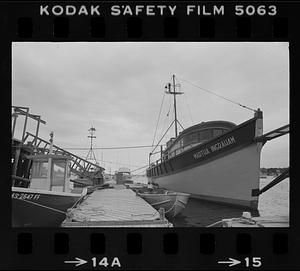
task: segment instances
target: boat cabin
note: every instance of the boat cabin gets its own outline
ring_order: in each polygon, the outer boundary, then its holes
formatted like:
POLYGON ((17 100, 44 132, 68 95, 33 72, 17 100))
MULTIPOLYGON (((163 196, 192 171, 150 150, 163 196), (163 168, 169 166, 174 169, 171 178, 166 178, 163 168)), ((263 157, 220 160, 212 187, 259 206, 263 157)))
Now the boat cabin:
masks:
POLYGON ((130 170, 129 168, 120 168, 115 174, 115 180, 117 184, 130 183, 132 183, 131 177, 130 170))
POLYGON ((54 191, 66 192, 70 192, 70 157, 64 155, 46 154, 42 154, 38 155, 32 155, 27 158, 32 159, 31 178, 29 188, 45 190, 54 191))
POLYGON ((236 124, 226 121, 210 121, 208 122, 202 122, 199 124, 190 127, 181 132, 176 138, 171 138, 166 144, 166 149, 162 153, 162 161, 173 157, 197 145, 199 145, 209 141, 214 138, 220 136, 234 128, 236 124))

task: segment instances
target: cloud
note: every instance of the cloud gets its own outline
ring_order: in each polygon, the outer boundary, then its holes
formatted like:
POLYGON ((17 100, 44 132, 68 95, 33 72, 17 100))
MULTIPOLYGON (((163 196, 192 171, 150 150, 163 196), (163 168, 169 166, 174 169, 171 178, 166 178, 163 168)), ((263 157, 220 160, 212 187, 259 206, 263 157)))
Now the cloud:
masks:
MULTIPOLYGON (((241 43, 153 42, 97 42, 93 43, 15 42, 13 46, 13 105, 29 106, 32 113, 41 115, 47 121, 47 125, 41 129, 41 136, 48 137, 49 131, 54 130, 56 142, 63 147, 89 147, 88 130, 92 124, 97 129, 95 145, 100 146, 122 146, 151 144, 166 83, 170 81, 173 73, 177 77, 185 96, 178 97, 178 118, 184 127, 203 121, 218 119, 222 119, 240 123, 252 117, 253 113, 234 104, 207 93, 189 84, 186 80, 234 101, 255 108, 260 107, 264 112, 264 126, 266 132, 289 122, 289 61, 288 43, 253 43, 245 42, 241 43)), ((262 161, 263 165, 269 163, 275 166, 288 164, 287 156, 274 158, 275 151, 284 152, 288 147, 289 142, 284 138, 278 146, 266 148, 262 161)), ((168 94, 165 98, 157 135, 157 141, 171 121, 173 110, 168 94)), ((149 149, 131 150, 130 163, 139 165, 147 162, 149 149)), ((106 159, 128 161, 128 150, 126 151, 105 151, 106 159)), ((172 136, 173 130, 167 135, 172 136)), ((84 156, 84 150, 79 153, 84 156)))

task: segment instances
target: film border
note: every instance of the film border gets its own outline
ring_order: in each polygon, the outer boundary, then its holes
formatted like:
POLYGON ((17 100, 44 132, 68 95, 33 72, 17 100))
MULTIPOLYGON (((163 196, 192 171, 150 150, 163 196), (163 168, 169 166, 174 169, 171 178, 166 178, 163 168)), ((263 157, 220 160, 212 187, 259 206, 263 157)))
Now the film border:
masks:
MULTIPOLYGON (((290 197, 291 204, 290 217, 291 221, 290 228, 261 229, 257 230, 240 228, 227 231, 215 228, 136 229, 23 229, 11 228, 10 221, 11 210, 9 193, 10 189, 9 183, 2 181, 1 186, 1 206, 6 206, 1 221, 2 258, 0 267, 10 269, 71 268, 63 263, 66 258, 71 260, 77 257, 90 260, 94 256, 100 259, 106 256, 111 263, 115 256, 119 258, 123 269, 198 269, 217 268, 217 259, 221 259, 261 256, 264 261, 261 269, 295 269, 300 266, 296 256, 299 249, 299 218, 297 214, 299 183, 291 182, 290 197), (90 235, 100 233, 96 238, 105 242, 105 246, 91 253, 90 235)), ((295 101, 299 78, 298 74, 300 61, 299 50, 299 37, 298 30, 300 5, 296 2, 274 2, 280 12, 274 17, 247 16, 237 17, 229 13, 221 17, 184 16, 181 12, 176 16, 125 16, 75 17, 38 16, 40 2, 8 2, 0 3, 0 29, 3 40, 2 45, 1 69, 3 76, 3 93, 6 103, 2 110, 2 123, 7 125, 2 134, 3 142, 8 142, 3 148, 3 153, 10 154, 10 129, 11 83, 11 42, 18 41, 180 41, 290 41, 290 76, 291 126, 296 123, 295 101), (100 31, 92 30, 90 25, 100 27, 100 31), (51 36, 54 30, 56 37, 51 36)), ((293 150, 296 146, 295 129, 291 135, 291 179, 295 179, 295 154, 293 150)), ((251 2, 224 2, 228 7, 240 4, 247 5, 251 2)), ((9 160, 2 156, 2 168, 10 168, 9 160)), ((270 1, 261 1, 251 5, 269 5, 270 1)), ((101 1, 105 7, 110 4, 106 1, 101 1)), ((181 6, 183 2, 171 2, 181 6)), ((146 1, 141 4, 158 3, 146 1)), ((71 3, 77 6, 84 2, 71 3)), ((5 180, 11 177, 5 175, 5 180)))

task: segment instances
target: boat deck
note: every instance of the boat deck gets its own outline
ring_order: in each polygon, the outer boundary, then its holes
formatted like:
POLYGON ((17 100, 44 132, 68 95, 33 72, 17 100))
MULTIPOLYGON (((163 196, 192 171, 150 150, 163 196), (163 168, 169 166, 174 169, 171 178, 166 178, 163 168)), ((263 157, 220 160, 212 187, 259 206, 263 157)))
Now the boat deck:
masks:
POLYGON ((166 219, 161 217, 158 211, 137 195, 130 189, 126 189, 124 185, 116 185, 112 188, 96 190, 85 198, 77 208, 73 210, 71 216, 62 223, 61 227, 172 227, 172 224, 166 219))

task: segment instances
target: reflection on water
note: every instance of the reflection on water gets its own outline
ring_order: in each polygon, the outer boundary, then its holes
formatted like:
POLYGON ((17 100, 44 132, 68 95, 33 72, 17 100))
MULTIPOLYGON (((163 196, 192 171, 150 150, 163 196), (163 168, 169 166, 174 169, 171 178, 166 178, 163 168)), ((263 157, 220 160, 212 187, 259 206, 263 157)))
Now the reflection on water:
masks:
MULTIPOLYGON (((252 216, 289 215, 289 179, 286 179, 261 195, 259 199, 259 204, 258 211, 254 211, 243 207, 240 208, 213 203, 196 199, 190 198, 185 210, 171 222, 178 227, 192 226, 199 227, 204 227, 226 218, 240 217, 243 211, 251 211, 252 216)), ((271 182, 275 177, 271 176, 260 179, 260 188, 263 188, 267 184, 271 182)), ((133 182, 147 183, 147 177, 136 177, 133 182)))

